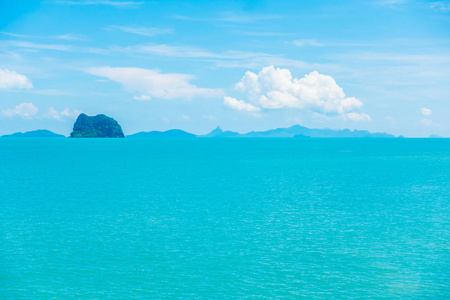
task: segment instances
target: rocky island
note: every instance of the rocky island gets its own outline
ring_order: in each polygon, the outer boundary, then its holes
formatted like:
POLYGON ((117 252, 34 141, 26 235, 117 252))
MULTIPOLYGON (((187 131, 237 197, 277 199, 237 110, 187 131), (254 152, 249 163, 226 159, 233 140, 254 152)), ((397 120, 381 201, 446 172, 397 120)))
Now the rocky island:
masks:
POLYGON ((116 120, 105 115, 101 114, 94 116, 89 116, 83 113, 78 116, 73 128, 73 131, 70 135, 70 137, 75 138, 123 138, 124 136, 121 127, 116 120))

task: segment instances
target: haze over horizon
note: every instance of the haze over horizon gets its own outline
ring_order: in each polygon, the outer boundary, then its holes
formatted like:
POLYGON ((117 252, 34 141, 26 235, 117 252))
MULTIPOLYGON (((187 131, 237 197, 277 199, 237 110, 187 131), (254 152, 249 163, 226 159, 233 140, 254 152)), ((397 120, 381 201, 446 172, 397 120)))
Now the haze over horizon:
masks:
POLYGON ((377 0, 371 1, 320 1, 234 1, 226 3, 214 3, 207 1, 158 1, 48 0, 44 1, 1 1, 0 9, 0 135, 39 129, 45 129, 64 134, 69 133, 78 114, 83 112, 89 115, 105 114, 117 120, 126 135, 142 131, 180 129, 197 134, 205 134, 217 127, 238 132, 260 131, 291 126, 297 124, 311 128, 354 129, 425 138, 432 134, 450 137, 450 1, 377 0))

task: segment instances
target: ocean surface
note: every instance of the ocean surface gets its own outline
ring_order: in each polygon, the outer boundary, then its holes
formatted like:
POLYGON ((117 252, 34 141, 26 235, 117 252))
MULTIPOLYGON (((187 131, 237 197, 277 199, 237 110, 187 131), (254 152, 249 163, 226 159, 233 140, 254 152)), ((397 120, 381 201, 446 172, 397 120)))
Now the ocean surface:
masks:
POLYGON ((155 299, 178 298, 209 299, 282 298, 363 298, 450 299, 450 139, 207 139, 165 140, 131 139, 24 139, 2 138, 0 142, 0 299, 119 299, 142 298, 155 299))

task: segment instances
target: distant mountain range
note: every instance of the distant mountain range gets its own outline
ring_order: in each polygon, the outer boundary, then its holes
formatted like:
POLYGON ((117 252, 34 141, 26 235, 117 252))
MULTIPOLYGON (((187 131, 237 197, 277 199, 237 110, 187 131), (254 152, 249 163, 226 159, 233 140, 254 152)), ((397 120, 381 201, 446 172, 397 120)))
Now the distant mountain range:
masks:
POLYGON ((57 134, 48 130, 36 130, 34 131, 30 131, 22 133, 23 132, 18 132, 13 134, 7 135, 3 135, 2 137, 24 138, 43 138, 43 137, 47 138, 51 137, 52 138, 61 138, 66 136, 59 134, 57 134))
POLYGON ((241 134, 237 132, 228 131, 224 131, 219 127, 207 134, 198 137, 272 137, 283 137, 306 138, 310 137, 331 138, 395 138, 395 136, 387 133, 373 133, 363 130, 354 130, 352 131, 348 129, 341 130, 321 129, 312 129, 298 125, 295 125, 287 128, 279 128, 266 131, 253 131, 245 134, 241 134))
POLYGON ((139 132, 125 137, 129 138, 193 138, 198 137, 194 134, 192 134, 182 130, 176 129, 172 129, 172 130, 165 131, 161 131, 139 132))
POLYGON ((264 131, 254 131, 243 134, 231 131, 224 131, 219 127, 218 127, 209 133, 204 135, 195 135, 182 130, 177 130, 142 132, 126 136, 128 137, 151 138, 192 138, 196 137, 203 138, 226 138, 230 137, 241 138, 263 138, 267 137, 302 138, 314 137, 329 138, 395 138, 395 136, 387 133, 372 133, 368 131, 352 130, 347 129, 341 130, 319 129, 311 129, 299 125, 295 125, 287 128, 281 128, 264 131))
MULTIPOLYGON (((341 130, 323 129, 312 129, 299 125, 295 125, 287 128, 280 128, 264 131, 254 131, 242 134, 237 132, 229 131, 223 131, 219 126, 207 134, 201 135, 196 135, 179 129, 175 129, 164 131, 160 131, 140 132, 125 136, 128 138, 151 138, 155 139, 198 138, 226 138, 230 137, 241 138, 396 138, 396 136, 386 133, 371 132, 364 130, 353 130, 345 129, 341 130)), ((57 134, 47 130, 37 130, 23 133, 16 133, 9 135, 5 135, 2 137, 64 137, 64 135, 57 134)), ((441 137, 436 135, 431 135, 430 138, 436 138, 441 137)), ((402 138, 404 136, 398 136, 398 138, 402 138)))

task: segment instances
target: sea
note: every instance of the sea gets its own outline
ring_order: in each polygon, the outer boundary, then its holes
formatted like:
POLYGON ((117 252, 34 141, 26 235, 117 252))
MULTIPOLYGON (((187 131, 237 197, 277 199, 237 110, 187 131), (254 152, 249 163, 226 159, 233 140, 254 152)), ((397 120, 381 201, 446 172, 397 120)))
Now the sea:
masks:
POLYGON ((450 139, 345 139, 239 138, 141 139, 0 138, 0 299, 300 299, 450 299, 450 139))

